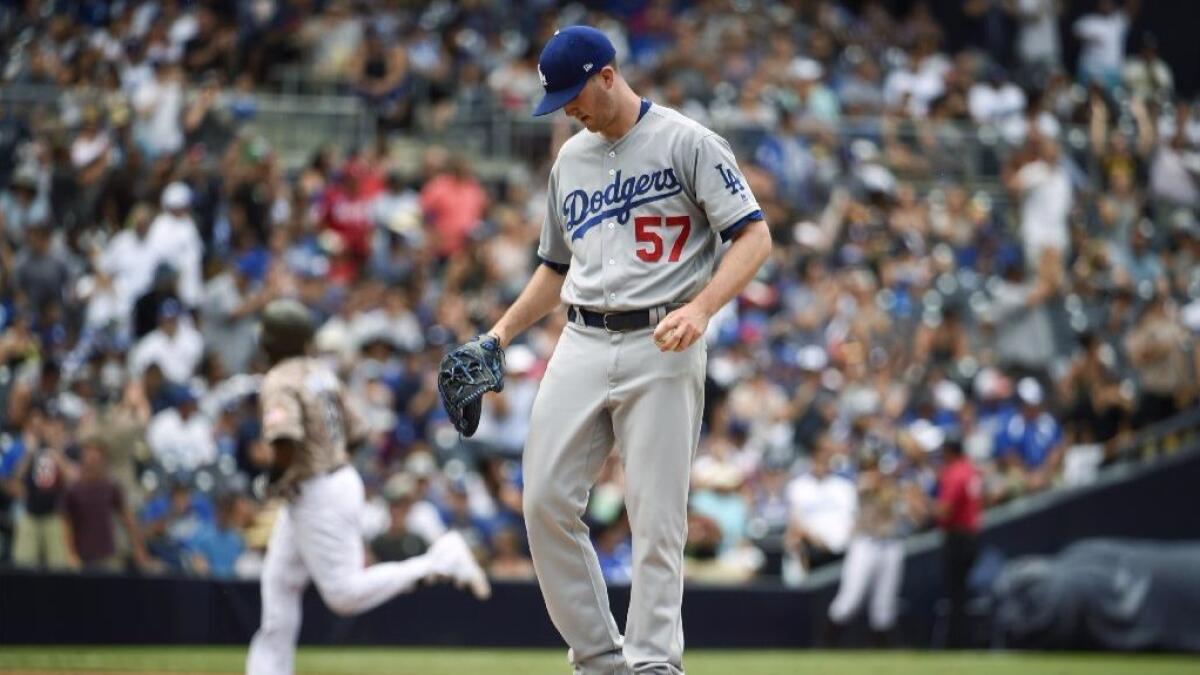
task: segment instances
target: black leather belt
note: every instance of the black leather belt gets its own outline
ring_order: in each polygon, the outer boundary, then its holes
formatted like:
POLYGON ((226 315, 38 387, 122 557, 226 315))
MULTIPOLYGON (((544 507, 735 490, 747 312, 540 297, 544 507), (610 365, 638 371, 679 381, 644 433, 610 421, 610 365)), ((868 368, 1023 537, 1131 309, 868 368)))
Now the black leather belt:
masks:
POLYGON ((671 311, 683 306, 682 304, 670 304, 649 309, 605 313, 592 311, 581 307, 569 306, 567 312, 568 320, 574 323, 582 322, 586 326, 597 328, 602 328, 610 332, 628 332, 648 328, 654 326, 671 311))

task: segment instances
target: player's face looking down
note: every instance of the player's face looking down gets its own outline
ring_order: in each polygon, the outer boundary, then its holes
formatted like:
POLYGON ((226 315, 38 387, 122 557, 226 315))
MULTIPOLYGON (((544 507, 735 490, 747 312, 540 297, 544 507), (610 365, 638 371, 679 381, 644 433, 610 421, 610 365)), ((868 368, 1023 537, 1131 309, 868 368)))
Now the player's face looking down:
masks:
POLYGON ((579 121, 588 131, 599 132, 607 128, 615 121, 617 114, 616 98, 614 94, 614 86, 616 82, 616 71, 610 66, 606 66, 588 80, 577 96, 564 106, 564 110, 567 115, 579 121))

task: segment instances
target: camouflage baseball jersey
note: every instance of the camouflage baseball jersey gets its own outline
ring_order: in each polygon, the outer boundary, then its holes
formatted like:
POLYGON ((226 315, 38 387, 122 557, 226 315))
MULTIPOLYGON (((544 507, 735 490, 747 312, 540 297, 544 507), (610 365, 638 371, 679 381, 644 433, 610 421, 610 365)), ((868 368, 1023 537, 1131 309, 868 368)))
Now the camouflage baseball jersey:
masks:
POLYGON ((359 418, 348 408, 341 385, 333 371, 317 359, 298 357, 280 362, 268 372, 262 383, 260 398, 263 414, 263 438, 269 443, 279 439, 290 439, 300 443, 300 449, 291 466, 279 483, 281 492, 311 477, 323 474, 348 463, 348 443, 359 441, 365 434, 359 418))
POLYGON ((547 214, 540 237, 539 254, 544 263, 567 274, 561 295, 564 302, 597 310, 612 311, 646 308, 693 299, 711 279, 720 242, 749 221, 761 218, 761 211, 739 170, 729 145, 721 136, 671 109, 644 102, 642 117, 623 138, 612 144, 597 133, 581 131, 564 144, 550 173, 547 214))

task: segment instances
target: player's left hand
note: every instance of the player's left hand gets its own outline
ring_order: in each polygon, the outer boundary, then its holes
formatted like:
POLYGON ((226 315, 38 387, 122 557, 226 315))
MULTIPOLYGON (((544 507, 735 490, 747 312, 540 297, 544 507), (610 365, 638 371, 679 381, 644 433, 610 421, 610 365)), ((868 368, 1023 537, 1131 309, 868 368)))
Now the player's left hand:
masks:
POLYGON ((653 333, 653 338, 657 347, 662 352, 674 351, 681 352, 692 346, 695 342, 703 337, 711 316, 703 309, 692 302, 670 313, 658 324, 653 333))

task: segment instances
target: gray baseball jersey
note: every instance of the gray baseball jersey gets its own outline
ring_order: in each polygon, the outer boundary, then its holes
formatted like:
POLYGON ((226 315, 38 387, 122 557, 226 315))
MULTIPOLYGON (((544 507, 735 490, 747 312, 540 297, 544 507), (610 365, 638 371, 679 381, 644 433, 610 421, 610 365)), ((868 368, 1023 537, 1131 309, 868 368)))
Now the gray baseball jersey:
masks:
POLYGON ((646 308, 693 299, 711 279, 720 238, 727 238, 760 209, 738 168, 728 143, 714 132, 671 109, 652 104, 624 137, 612 145, 598 134, 582 131, 564 143, 550 174, 547 213, 540 238, 539 257, 559 270, 569 267, 561 296, 564 302, 597 310, 614 311, 646 308))
MULTIPOLYGON (((699 438, 707 355, 703 339, 681 352, 659 352, 648 328, 618 334, 569 322, 564 329, 543 378, 532 411, 523 464, 525 515, 531 553, 550 617, 567 642, 576 673, 588 675, 639 672, 682 674, 683 632, 680 615, 690 469, 699 438), (625 636, 612 619, 597 558, 580 517, 599 468, 615 446, 626 468, 626 504, 633 535, 633 577, 625 636)), ((672 110, 644 103, 641 119, 615 144, 587 131, 572 137, 562 148, 550 176, 548 212, 538 250, 544 263, 567 276, 561 295, 565 302, 598 311, 645 309, 693 299, 711 279, 720 241, 762 215, 724 139, 672 110)))

